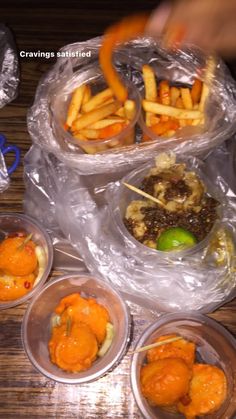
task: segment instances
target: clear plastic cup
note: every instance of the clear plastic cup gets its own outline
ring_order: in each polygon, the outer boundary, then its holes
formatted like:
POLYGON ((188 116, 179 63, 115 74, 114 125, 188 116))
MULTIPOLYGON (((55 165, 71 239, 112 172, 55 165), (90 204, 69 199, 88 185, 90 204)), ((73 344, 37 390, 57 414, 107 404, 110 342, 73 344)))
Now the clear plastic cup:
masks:
MULTIPOLYGON (((127 188, 123 183, 127 183, 136 187, 139 188, 145 176, 147 175, 151 168, 155 167, 155 162, 154 159, 152 161, 134 170, 124 177, 121 181, 118 192, 110 199, 109 203, 111 215, 120 233, 130 245, 140 249, 140 253, 144 254, 147 252, 150 254, 168 258, 175 258, 184 257, 200 251, 207 246, 210 238, 214 232, 221 218, 221 204, 217 209, 218 219, 212 228, 210 233, 201 241, 195 245, 183 250, 175 251, 160 251, 151 248, 143 244, 134 238, 125 226, 124 221, 126 210, 131 201, 146 199, 137 193, 127 188)), ((188 170, 192 170, 196 172, 204 183, 208 194, 220 202, 220 204, 224 202, 224 197, 219 189, 213 184, 210 181, 199 168, 194 167, 189 159, 183 158, 176 162, 185 162, 188 170)))
POLYGON ((139 117, 141 106, 141 102, 138 89, 130 82, 124 79, 124 83, 126 84, 128 91, 128 98, 134 100, 136 109, 134 117, 126 127, 118 135, 104 139, 81 140, 73 137, 71 133, 65 130, 64 126, 66 119, 68 107, 71 99, 72 93, 76 88, 83 84, 89 84, 94 95, 105 89, 107 85, 102 74, 100 68, 92 67, 85 70, 76 72, 69 81, 65 82, 58 90, 54 91, 53 97, 51 99, 51 107, 53 118, 53 124, 56 136, 61 143, 64 141, 78 147, 88 154, 94 154, 131 145, 135 142, 135 126, 139 117))
POLYGON ((45 269, 43 274, 40 279, 34 287, 26 294, 20 298, 10 301, 0 301, 0 309, 4 309, 13 307, 23 303, 30 298, 39 291, 46 281, 50 273, 52 267, 53 257, 53 248, 50 237, 46 231, 40 223, 34 219, 28 216, 22 214, 12 213, 2 213, 0 216, 0 240, 2 240, 9 234, 16 233, 20 231, 24 231, 27 235, 33 233, 32 241, 43 248, 45 254, 46 260, 45 269))
MULTIPOLYGON (((201 416, 207 419, 234 419, 236 414, 236 341, 230 333, 222 326, 215 321, 206 316, 196 313, 186 313, 174 313, 162 316, 154 323, 147 328, 141 336, 136 344, 135 349, 145 346, 153 342, 159 336, 175 333, 196 344, 196 361, 202 363, 212 364, 222 369, 226 376, 228 390, 226 400, 218 411, 212 414, 201 416)), ((145 362, 146 352, 140 352, 133 355, 131 362, 131 384, 134 397, 139 408, 143 415, 147 419, 184 419, 183 415, 175 413, 170 413, 158 407, 151 406, 142 394, 140 386, 140 369, 145 362)))
POLYGON ((100 280, 86 274, 81 274, 67 275, 52 281, 37 294, 29 306, 24 317, 22 327, 22 340, 25 351, 33 365, 43 374, 49 378, 63 383, 72 384, 80 384, 98 379, 106 373, 118 363, 125 352, 129 340, 130 326, 130 318, 128 309, 122 297, 109 285, 100 280), (54 310, 62 298, 73 293, 82 293, 87 297, 93 297, 108 310, 111 321, 114 327, 114 336, 112 344, 107 353, 102 357, 97 359, 88 370, 77 373, 72 373, 64 371, 51 362, 48 347, 51 332, 50 328, 51 320, 54 310))

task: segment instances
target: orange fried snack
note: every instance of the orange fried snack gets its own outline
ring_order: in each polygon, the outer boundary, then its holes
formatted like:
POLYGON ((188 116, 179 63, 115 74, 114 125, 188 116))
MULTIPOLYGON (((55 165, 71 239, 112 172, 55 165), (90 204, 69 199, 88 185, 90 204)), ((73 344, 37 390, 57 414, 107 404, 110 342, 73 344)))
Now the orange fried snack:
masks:
POLYGON ((13 237, 4 239, 0 244, 0 269, 4 274, 9 275, 23 276, 28 275, 32 273, 36 270, 38 262, 37 257, 35 251, 35 243, 31 240, 24 244, 26 237, 13 237))
MULTIPOLYGON (((194 343, 187 340, 183 338, 180 340, 176 341, 151 349, 147 351, 147 359, 149 363, 160 359, 173 358, 179 358, 185 361, 188 366, 192 368, 194 362, 195 354, 195 350, 196 348, 194 343)), ((175 333, 170 335, 166 335, 158 338, 153 342, 160 342, 164 340, 176 337, 178 336, 175 333)))
POLYGON ((109 320, 109 315, 105 307, 98 303, 92 298, 82 298, 79 293, 74 293, 63 298, 55 310, 57 318, 56 324, 53 323, 51 338, 48 345, 51 359, 51 361, 64 370, 72 372, 78 372, 88 369, 99 354, 99 348, 107 336, 107 324, 109 320))
POLYGON ((80 322, 84 323, 90 327, 92 331, 95 335, 99 343, 102 343, 105 338, 106 334, 106 325, 109 320, 109 315, 107 309, 100 304, 96 302, 96 300, 92 298, 82 298, 79 293, 74 293, 62 299, 59 304, 55 310, 56 313, 60 315, 63 320, 69 316, 76 322, 80 322))
POLYGON ((142 367, 140 376, 142 393, 148 400, 151 404, 161 406, 173 406, 179 399, 187 394, 189 389, 189 385, 192 373, 185 362, 181 359, 161 359, 148 364, 142 367))
POLYGON ((49 343, 49 350, 52 362, 64 370, 72 372, 79 372, 88 369, 96 358, 98 347, 97 341, 95 336, 89 327, 83 323, 73 323, 69 330, 66 322, 59 327, 53 327, 52 336, 49 343))
POLYGON ((14 300, 20 298, 30 291, 31 291, 32 288, 35 281, 35 275, 33 274, 28 274, 30 275, 20 276, 13 276, 15 277, 4 275, 0 275, 0 300, 5 301, 9 301, 14 300))
POLYGON ((225 375, 223 371, 215 366, 206 364, 195 364, 193 367, 193 376, 190 384, 189 397, 189 403, 178 403, 178 410, 185 415, 186 419, 194 419, 200 415, 211 414, 215 412, 220 408, 226 397, 227 391, 227 383, 225 375))
POLYGON ((117 99, 123 102, 127 99, 128 95, 127 90, 114 67, 112 61, 112 53, 115 48, 119 43, 123 43, 129 41, 134 38, 143 34, 145 29, 148 18, 148 14, 140 14, 137 15, 126 17, 119 22, 109 27, 105 33, 104 37, 103 42, 100 49, 99 56, 100 65, 103 72, 105 78, 108 84, 113 91, 117 99))

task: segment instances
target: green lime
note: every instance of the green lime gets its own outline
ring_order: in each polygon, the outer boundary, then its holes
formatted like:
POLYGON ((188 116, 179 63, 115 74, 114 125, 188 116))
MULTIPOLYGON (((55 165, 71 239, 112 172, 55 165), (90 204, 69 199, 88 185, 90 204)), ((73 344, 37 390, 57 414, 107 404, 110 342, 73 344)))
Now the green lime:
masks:
POLYGON ((174 227, 166 230, 162 233, 161 234, 157 240, 157 250, 164 251, 180 250, 183 249, 190 247, 196 244, 197 240, 195 236, 190 232, 180 227, 174 227))

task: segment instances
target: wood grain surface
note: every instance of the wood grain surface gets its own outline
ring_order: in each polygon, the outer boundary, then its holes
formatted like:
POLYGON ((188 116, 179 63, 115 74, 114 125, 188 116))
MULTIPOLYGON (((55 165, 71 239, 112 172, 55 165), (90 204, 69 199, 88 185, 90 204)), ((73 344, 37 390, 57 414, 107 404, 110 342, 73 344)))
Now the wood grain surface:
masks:
MULTIPOLYGON (((127 353, 120 364, 111 372, 104 377, 93 383, 80 386, 76 385, 71 386, 57 383, 46 378, 34 369, 24 352, 21 340, 21 323, 27 304, 0 312, 0 418, 87 418, 91 419, 110 418, 128 418, 133 419, 141 418, 131 392, 129 376, 130 357, 127 353)), ((150 9, 156 5, 157 1, 92 1, 66 1, 61 5, 59 1, 18 1, 9 0, 0 2, 0 11, 1 21, 6 23, 13 31, 19 50, 34 51, 40 50, 45 51, 56 51, 65 44, 87 39, 101 34, 106 26, 123 15, 130 13, 135 9, 150 9)), ((0 110, 0 132, 6 135, 9 143, 14 143, 20 146, 22 152, 21 165, 11 177, 11 181, 9 189, 0 195, 1 204, 0 212, 23 212, 22 204, 24 196, 23 171, 23 157, 31 145, 31 141, 27 131, 26 118, 27 110, 33 102, 36 87, 40 78, 52 64, 54 60, 30 59, 22 59, 20 63, 21 67, 21 80, 18 97, 10 104, 0 110)), ((157 314, 153 313, 134 305, 130 305, 133 322, 131 347, 144 328, 156 318, 157 314)), ((222 324, 232 333, 236 336, 236 299, 217 310, 211 316, 222 324)), ((50 278, 58 273, 53 271, 50 278)))

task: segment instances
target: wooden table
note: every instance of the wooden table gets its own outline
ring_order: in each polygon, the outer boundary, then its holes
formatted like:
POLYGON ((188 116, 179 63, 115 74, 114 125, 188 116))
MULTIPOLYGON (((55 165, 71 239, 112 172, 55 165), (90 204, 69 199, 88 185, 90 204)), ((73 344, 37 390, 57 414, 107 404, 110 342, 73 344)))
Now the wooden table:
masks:
MULTIPOLYGON (((29 361, 22 348, 21 337, 21 324, 27 304, 0 312, 0 418, 6 419, 19 417, 24 418, 122 418, 141 418, 131 393, 129 378, 129 355, 125 356, 119 366, 106 376, 93 383, 81 386, 70 386, 50 381, 35 370, 29 361)), ((6 23, 13 29, 19 50, 32 51, 56 51, 65 44, 88 39, 100 34, 109 23, 132 11, 133 4, 127 0, 123 2, 89 1, 67 1, 64 6, 60 6, 57 1, 40 0, 40 7, 37 2, 9 0, 1 2, 0 9, 1 20, 6 23)), ((40 77, 52 64, 53 60, 27 59, 21 59, 21 83, 17 99, 0 111, 0 132, 6 135, 9 143, 15 143, 21 148, 22 154, 21 165, 12 176, 9 189, 0 195, 1 203, 0 211, 22 212, 22 202, 24 194, 23 173, 23 157, 31 145, 31 141, 27 131, 26 118, 27 109, 32 103, 36 87, 40 77)), ((236 299, 219 309, 211 316, 220 322, 236 336, 236 299)), ((143 309, 141 316, 139 306, 130 305, 134 325, 132 337, 132 342, 137 338, 142 330, 158 316, 143 309)), ((136 8, 141 10, 145 7, 150 8, 156 5, 156 0, 147 2, 136 1, 136 8)), ((52 275, 57 275, 53 270, 52 275)))

